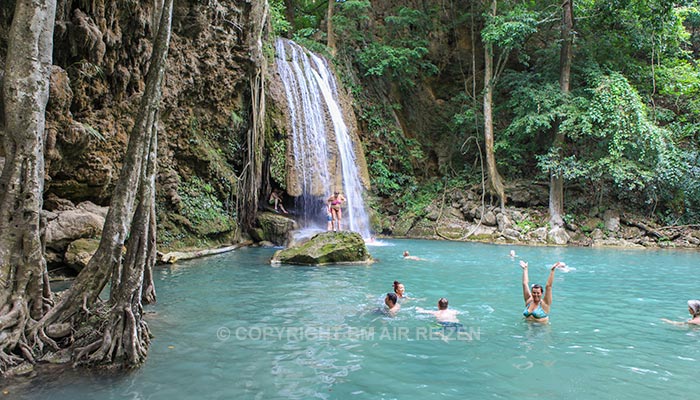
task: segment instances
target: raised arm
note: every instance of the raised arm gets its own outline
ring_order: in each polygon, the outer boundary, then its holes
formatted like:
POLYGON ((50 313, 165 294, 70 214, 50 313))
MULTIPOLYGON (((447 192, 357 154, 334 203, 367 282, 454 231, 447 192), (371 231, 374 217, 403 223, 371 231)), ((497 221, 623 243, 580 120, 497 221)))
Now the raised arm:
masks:
POLYGON ((531 299, 531 295, 529 287, 528 266, 527 262, 521 260, 520 265, 523 270, 522 282, 523 296, 524 300, 526 304, 532 301, 531 299))
MULTIPOLYGON (((566 265, 561 262, 556 262, 552 267, 548 279, 546 283, 545 292, 543 300, 544 305, 548 308, 552 303, 552 290, 555 271, 558 267, 566 265)), ((549 312, 549 310, 545 308, 545 312, 549 312)))
POLYGON ((684 326, 688 325, 688 322, 684 321, 673 321, 663 318, 660 320, 666 323, 678 326, 684 326))

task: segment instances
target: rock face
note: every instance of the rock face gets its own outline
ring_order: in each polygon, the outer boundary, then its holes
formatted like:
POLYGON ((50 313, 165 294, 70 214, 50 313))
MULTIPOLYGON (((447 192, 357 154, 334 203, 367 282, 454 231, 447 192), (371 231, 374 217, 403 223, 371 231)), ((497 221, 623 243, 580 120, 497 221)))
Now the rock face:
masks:
POLYGON ((274 264, 321 265, 340 263, 371 263, 373 260, 366 247, 363 239, 358 233, 352 232, 325 232, 316 235, 307 241, 298 245, 276 252, 271 261, 274 264))
POLYGON ((291 231, 297 228, 297 224, 294 220, 279 214, 268 212, 258 214, 258 223, 261 227, 261 234, 259 231, 250 235, 259 241, 268 241, 279 246, 287 246, 291 241, 291 231), (255 236, 260 236, 259 238, 255 236))
POLYGON ((47 223, 45 240, 47 248, 59 251, 65 250, 69 243, 78 239, 100 237, 108 208, 98 206, 90 202, 84 202, 79 204, 76 208, 59 210, 47 213, 47 223))

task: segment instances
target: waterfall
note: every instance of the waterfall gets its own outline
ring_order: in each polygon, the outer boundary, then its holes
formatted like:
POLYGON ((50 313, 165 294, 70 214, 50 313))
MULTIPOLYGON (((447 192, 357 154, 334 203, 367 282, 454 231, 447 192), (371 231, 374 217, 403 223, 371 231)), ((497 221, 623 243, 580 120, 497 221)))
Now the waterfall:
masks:
POLYGON ((279 38, 276 42, 277 69, 283 83, 289 110, 289 119, 292 132, 291 150, 295 164, 291 173, 295 174, 301 186, 301 196, 297 197, 295 204, 300 213, 302 226, 325 229, 326 201, 334 190, 341 191, 337 185, 342 185, 342 192, 347 200, 343 207, 342 228, 360 233, 365 238, 370 238, 369 221, 362 196, 363 189, 352 141, 340 107, 337 84, 326 59, 306 51, 295 42, 279 38), (337 174, 341 175, 339 180, 337 174))

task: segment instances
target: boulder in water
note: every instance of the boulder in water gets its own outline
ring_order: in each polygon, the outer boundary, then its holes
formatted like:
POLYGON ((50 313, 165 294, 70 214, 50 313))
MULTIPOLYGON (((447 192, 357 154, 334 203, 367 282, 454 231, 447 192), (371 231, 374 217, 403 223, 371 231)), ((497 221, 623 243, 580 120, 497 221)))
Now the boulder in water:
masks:
POLYGON ((374 261, 368 251, 364 241, 358 233, 354 232, 324 232, 316 235, 307 241, 286 249, 275 252, 271 262, 275 264, 321 265, 332 264, 367 264, 374 261))

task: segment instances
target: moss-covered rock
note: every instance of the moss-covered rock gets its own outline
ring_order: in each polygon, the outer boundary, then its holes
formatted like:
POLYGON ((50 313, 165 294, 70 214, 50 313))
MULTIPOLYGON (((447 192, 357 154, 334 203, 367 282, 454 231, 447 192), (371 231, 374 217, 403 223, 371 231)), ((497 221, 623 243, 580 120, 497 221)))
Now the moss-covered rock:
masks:
POLYGON ((288 264, 311 265, 321 265, 339 263, 361 263, 365 264, 373 261, 362 238, 358 233, 352 232, 325 232, 316 235, 307 241, 298 245, 276 252, 271 261, 275 264, 280 263, 288 264))
POLYGON ((78 239, 69 244, 64 257, 65 263, 71 268, 79 273, 87 265, 99 246, 100 240, 96 239, 78 239))
POLYGON ((276 245, 285 246, 289 244, 291 240, 291 231, 297 228, 297 223, 292 219, 282 215, 270 212, 258 213, 258 223, 262 230, 262 232, 250 232, 251 237, 257 240, 256 235, 259 236, 260 241, 266 240, 275 244, 276 245))

